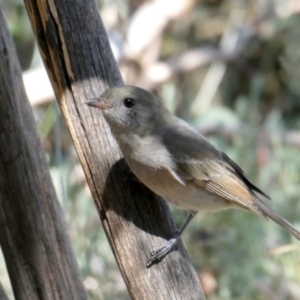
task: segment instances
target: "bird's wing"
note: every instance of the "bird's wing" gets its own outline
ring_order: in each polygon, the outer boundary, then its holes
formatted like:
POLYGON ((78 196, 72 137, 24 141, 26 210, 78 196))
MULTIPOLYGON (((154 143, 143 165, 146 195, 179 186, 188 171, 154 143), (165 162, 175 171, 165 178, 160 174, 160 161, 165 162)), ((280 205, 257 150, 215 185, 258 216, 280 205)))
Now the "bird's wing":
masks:
POLYGON ((255 213, 261 216, 265 216, 265 215, 256 204, 254 191, 255 191, 267 197, 264 193, 250 182, 245 176, 241 168, 228 158, 225 154, 220 152, 220 157, 215 159, 210 157, 203 160, 187 160, 184 162, 177 162, 177 169, 181 177, 192 182, 200 187, 205 189, 211 193, 221 197, 227 201, 231 201, 246 209, 250 210, 255 213))
POLYGON ((242 169, 225 154, 212 145, 209 141, 187 123, 177 118, 173 118, 169 125, 163 127, 164 131, 162 135, 162 141, 169 152, 176 165, 176 172, 180 178, 184 181, 188 180, 214 194, 219 196, 228 201, 231 201, 246 209, 250 210, 259 215, 265 215, 258 207, 255 202, 257 197, 254 192, 256 192, 268 198, 270 198, 247 179, 242 169))
POLYGON ((223 161, 225 162, 227 167, 232 171, 230 172, 236 173, 237 176, 243 180, 243 181, 247 186, 249 188, 253 191, 254 191, 260 194, 266 198, 270 200, 271 200, 269 196, 265 194, 265 193, 252 183, 250 182, 244 173, 244 171, 232 160, 223 152, 221 152, 221 156, 223 161))

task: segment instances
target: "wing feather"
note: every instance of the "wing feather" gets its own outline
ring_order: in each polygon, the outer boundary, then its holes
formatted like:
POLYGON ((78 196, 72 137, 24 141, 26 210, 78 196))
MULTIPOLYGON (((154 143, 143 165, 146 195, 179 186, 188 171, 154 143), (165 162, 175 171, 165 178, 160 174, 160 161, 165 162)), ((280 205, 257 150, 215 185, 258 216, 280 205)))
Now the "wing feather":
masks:
POLYGON ((200 187, 205 189, 213 194, 217 195, 228 201, 234 202, 245 209, 250 210, 256 214, 262 216, 266 216, 255 203, 254 199, 256 196, 252 190, 243 179, 235 172, 234 168, 225 161, 221 160, 206 159, 200 162, 192 161, 188 164, 178 164, 180 171, 180 175, 185 177, 186 180, 191 180, 200 187))

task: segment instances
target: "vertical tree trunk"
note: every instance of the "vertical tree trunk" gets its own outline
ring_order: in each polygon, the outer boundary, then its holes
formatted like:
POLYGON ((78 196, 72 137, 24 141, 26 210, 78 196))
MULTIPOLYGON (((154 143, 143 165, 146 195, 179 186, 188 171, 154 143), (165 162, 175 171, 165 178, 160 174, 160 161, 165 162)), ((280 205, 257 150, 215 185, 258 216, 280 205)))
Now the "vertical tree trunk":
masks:
POLYGON ((146 264, 150 251, 160 246, 165 240, 170 238, 175 230, 167 205, 143 186, 136 182, 125 181, 126 173, 119 149, 109 130, 100 112, 91 109, 84 104, 87 99, 98 95, 110 86, 123 84, 115 61, 112 55, 108 40, 96 6, 94 0, 24 0, 39 47, 43 59, 65 120, 69 129, 82 165, 107 236, 132 299, 205 299, 196 273, 191 264, 181 243, 179 243, 178 249, 161 262, 147 269, 146 264))
POLYGON ((13 289, 16 299, 50 299, 87 299, 87 295, 81 282, 79 273, 70 244, 61 208, 57 200, 49 173, 44 151, 41 145, 32 111, 24 90, 20 68, 14 46, 1 11, 0 12, 0 241, 13 289))

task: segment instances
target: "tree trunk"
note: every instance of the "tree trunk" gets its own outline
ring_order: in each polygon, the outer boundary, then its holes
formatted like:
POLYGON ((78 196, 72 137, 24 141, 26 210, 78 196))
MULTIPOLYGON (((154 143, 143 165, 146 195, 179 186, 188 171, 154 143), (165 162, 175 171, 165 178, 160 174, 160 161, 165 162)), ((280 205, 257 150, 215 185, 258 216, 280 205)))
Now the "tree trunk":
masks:
POLYGON ((89 108, 84 102, 89 98, 97 96, 108 87, 123 84, 120 74, 110 48, 109 43, 94 0, 24 0, 39 47, 44 62, 65 120, 70 132, 100 216, 105 231, 132 299, 204 299, 198 277, 190 262, 181 241, 176 250, 160 262, 150 268, 146 268, 146 262, 151 251, 157 248, 170 238, 175 230, 168 207, 164 202, 139 183, 127 180, 128 174, 119 149, 109 130, 100 112, 89 108))
POLYGON ((87 295, 81 282, 79 273, 70 244, 61 208, 57 200, 50 176, 44 152, 38 134, 32 111, 24 90, 20 68, 14 46, 0 9, 0 146, 0 241, 14 293, 16 299, 87 299, 87 295))

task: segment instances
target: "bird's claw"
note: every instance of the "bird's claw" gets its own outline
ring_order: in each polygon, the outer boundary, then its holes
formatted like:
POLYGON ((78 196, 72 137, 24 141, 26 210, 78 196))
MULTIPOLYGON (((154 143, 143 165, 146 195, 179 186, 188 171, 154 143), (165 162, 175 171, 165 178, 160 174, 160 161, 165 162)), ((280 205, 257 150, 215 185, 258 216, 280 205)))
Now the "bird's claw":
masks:
POLYGON ((161 261, 163 258, 171 252, 178 241, 178 237, 175 237, 170 240, 163 246, 157 250, 153 251, 150 253, 151 257, 146 263, 146 267, 150 267, 153 263, 161 261))

